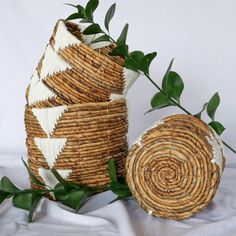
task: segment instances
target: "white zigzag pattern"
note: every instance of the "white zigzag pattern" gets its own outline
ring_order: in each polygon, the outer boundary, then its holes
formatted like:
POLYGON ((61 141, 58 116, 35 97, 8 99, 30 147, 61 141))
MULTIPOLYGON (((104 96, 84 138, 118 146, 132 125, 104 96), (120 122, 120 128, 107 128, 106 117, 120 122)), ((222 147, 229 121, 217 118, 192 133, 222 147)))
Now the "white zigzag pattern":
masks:
POLYGON ((67 141, 67 139, 65 138, 51 138, 53 139, 47 138, 34 138, 34 141, 39 150, 41 151, 45 158, 45 159, 51 169, 53 167, 55 162, 59 155, 62 151, 67 141))
POLYGON ((60 107, 42 108, 36 108, 32 109, 32 111, 34 115, 37 119, 41 127, 47 135, 49 138, 56 126, 58 121, 64 112, 68 110, 67 106, 58 106, 60 107))

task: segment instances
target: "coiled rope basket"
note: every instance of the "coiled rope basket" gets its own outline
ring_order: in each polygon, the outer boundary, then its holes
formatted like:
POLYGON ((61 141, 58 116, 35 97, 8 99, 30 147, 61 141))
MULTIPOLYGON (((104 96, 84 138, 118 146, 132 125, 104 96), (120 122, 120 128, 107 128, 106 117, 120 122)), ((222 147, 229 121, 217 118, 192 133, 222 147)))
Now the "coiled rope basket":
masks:
POLYGON ((90 42, 101 35, 83 35, 84 26, 59 19, 55 27, 49 43, 32 77, 26 92, 27 105, 25 111, 25 122, 27 137, 26 143, 28 150, 28 163, 31 170, 40 180, 45 182, 48 186, 53 188, 58 182, 50 170, 53 166, 64 178, 73 182, 94 187, 100 187, 107 186, 110 180, 108 174, 108 159, 115 159, 119 176, 123 176, 125 172, 125 161, 128 153, 127 136, 128 127, 127 110, 125 95, 128 89, 137 78, 139 74, 122 66, 124 60, 119 57, 112 57, 107 54, 115 46, 108 42, 94 43, 90 42))
POLYGON ((96 39, 100 34, 86 36, 82 34, 82 26, 69 22, 63 20, 59 20, 56 25, 52 36, 50 42, 47 46, 44 54, 39 63, 28 87, 26 94, 27 102, 29 106, 41 108, 53 106, 93 102, 103 102, 110 101, 125 95, 129 88, 138 77, 139 73, 123 67, 123 59, 119 57, 112 57, 107 54, 114 46, 109 42, 104 42, 92 44, 92 39, 96 39), (88 46, 85 42, 89 44, 88 46))
POLYGON ((126 165, 127 177, 127 181, 131 191, 143 209, 152 215, 170 219, 179 220, 185 219, 200 211, 208 205, 214 196, 218 187, 225 162, 221 142, 217 134, 206 124, 200 120, 190 115, 172 115, 158 122, 141 136, 133 145, 128 155, 126 165))
POLYGON ((124 165, 128 150, 126 133, 128 128, 126 102, 124 98, 113 102, 93 103, 69 105, 47 108, 34 108, 26 107, 25 120, 27 135, 28 158, 28 163, 33 173, 40 179, 47 182, 50 187, 54 187, 57 182, 51 173, 50 168, 55 167, 62 176, 73 182, 95 187, 99 187, 106 186, 110 181, 107 170, 107 164, 109 159, 114 159, 117 165, 118 175, 124 175, 124 165))

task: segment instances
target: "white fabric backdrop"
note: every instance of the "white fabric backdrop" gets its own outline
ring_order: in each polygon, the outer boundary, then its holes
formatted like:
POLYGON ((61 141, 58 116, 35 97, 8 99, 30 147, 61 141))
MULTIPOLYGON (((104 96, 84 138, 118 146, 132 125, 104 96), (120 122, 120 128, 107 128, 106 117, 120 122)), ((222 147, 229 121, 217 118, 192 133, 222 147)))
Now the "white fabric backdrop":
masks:
MULTIPOLYGON (((219 91, 222 101, 216 118, 228 128, 222 137, 233 146, 236 130, 235 115, 236 99, 234 99, 235 92, 236 24, 235 10, 236 4, 235 0, 147 0, 118 0, 117 5, 117 12, 112 24, 112 35, 117 36, 126 22, 130 22, 130 28, 128 41, 132 51, 140 49, 146 52, 158 51, 158 59, 152 64, 151 73, 156 81, 160 81, 172 57, 176 59, 174 68, 183 78, 185 82, 185 89, 183 97, 183 104, 194 112, 199 111, 203 103, 211 97, 215 91, 219 91)), ((235 186, 236 157, 226 149, 226 155, 228 163, 222 178, 220 188, 212 204, 202 212, 189 220, 181 222, 175 222, 151 217, 144 213, 134 201, 124 202, 118 202, 108 206, 103 206, 112 196, 109 192, 92 200, 82 211, 86 215, 76 215, 63 210, 55 203, 45 201, 37 215, 37 223, 27 225, 25 212, 11 207, 7 201, 0 209, 0 235, 43 235, 53 236, 82 235, 180 235, 184 236, 205 235, 236 235, 236 190, 235 186)), ((19 162, 20 156, 25 154, 25 134, 23 120, 23 116, 25 100, 24 95, 26 87, 50 36, 55 23, 60 18, 66 18, 73 10, 63 5, 63 0, 1 0, 0 11, 0 71, 1 75, 0 98, 0 164, 0 177, 7 174, 21 186, 27 186, 26 174, 19 162)), ((146 79, 141 77, 131 89, 128 96, 130 111, 130 128, 129 135, 130 143, 137 138, 142 131, 155 121, 166 115, 179 112, 177 109, 171 108, 144 116, 144 112, 148 110, 150 100, 155 91, 153 87, 146 79)), ((101 10, 95 15, 99 22, 103 22, 104 14, 113 1, 107 0, 101 2, 101 10)), ((71 3, 76 3, 76 0, 67 0, 71 3)))
MULTIPOLYGON (((236 60, 236 19, 235 12, 236 2, 232 0, 167 0, 163 1, 159 0, 118 0, 117 5, 117 11, 111 27, 112 35, 117 37, 126 22, 130 23, 128 42, 132 50, 142 50, 146 52, 157 51, 159 56, 154 62, 150 72, 159 84, 172 57, 175 57, 174 69, 179 72, 185 82, 185 90, 183 96, 183 104, 193 112, 199 111, 204 102, 208 100, 218 90, 222 98, 221 105, 217 114, 217 119, 223 123, 228 129, 223 136, 226 141, 236 145, 234 137, 236 132, 235 112, 236 102, 235 95, 236 75, 235 70, 236 60)), ((73 0, 1 0, 0 11, 0 73, 1 77, 0 96, 0 151, 6 153, 25 153, 25 134, 23 122, 23 116, 25 100, 24 96, 26 87, 52 33, 54 26, 58 18, 65 18, 75 10, 62 4, 64 2, 76 3, 79 1, 73 0)), ((180 111, 173 107, 144 116, 144 112, 150 108, 150 100, 155 91, 154 87, 142 76, 130 90, 128 97, 130 108, 130 142, 134 141, 141 132, 156 120, 168 114, 180 111)), ((96 15, 97 21, 102 23, 106 10, 115 1, 107 0, 101 1, 101 6, 96 15)), ((80 0, 82 4, 87 0, 80 0)))

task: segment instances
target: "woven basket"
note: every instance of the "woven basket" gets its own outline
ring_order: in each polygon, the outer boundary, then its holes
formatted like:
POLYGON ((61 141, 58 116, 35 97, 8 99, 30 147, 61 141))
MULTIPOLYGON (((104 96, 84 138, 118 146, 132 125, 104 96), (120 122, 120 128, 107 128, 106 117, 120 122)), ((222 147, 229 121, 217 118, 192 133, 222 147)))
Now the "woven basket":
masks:
POLYGON ((225 162, 221 142, 217 134, 202 121, 192 116, 186 115, 173 115, 162 120, 142 135, 132 147, 127 158, 126 166, 127 176, 127 181, 132 193, 135 197, 142 208, 152 215, 170 219, 181 220, 189 217, 206 207, 211 201, 215 194, 218 187, 225 162))
POLYGON ((25 121, 27 136, 28 159, 29 167, 36 176, 50 186, 54 187, 57 182, 50 172, 50 168, 55 167, 62 176, 70 181, 95 187, 106 186, 110 180, 108 176, 107 163, 110 158, 116 160, 118 172, 119 176, 124 175, 124 167, 128 149, 126 136, 128 127, 127 116, 127 108, 125 98, 111 102, 93 103, 68 105, 46 108, 32 108, 26 105, 25 117, 25 121))
POLYGON ((80 26, 70 22, 59 20, 56 25, 49 44, 47 45, 45 53, 40 61, 36 70, 31 80, 26 96, 29 105, 33 107, 47 107, 59 105, 94 102, 103 102, 113 100, 113 98, 125 94, 134 81, 138 78, 139 74, 122 66, 123 62, 123 58, 108 56, 108 52, 115 46, 109 42, 86 45, 94 38, 99 37, 99 34, 94 36, 85 36, 81 34, 82 30, 80 26))

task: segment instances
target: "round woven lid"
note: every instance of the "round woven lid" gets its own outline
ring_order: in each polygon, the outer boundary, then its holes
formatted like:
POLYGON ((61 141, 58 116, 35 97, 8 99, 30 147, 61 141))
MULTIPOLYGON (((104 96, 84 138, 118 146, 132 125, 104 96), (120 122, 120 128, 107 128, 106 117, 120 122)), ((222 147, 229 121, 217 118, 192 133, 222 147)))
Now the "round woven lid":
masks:
POLYGON ((210 202, 215 194, 219 184, 225 160, 223 155, 222 144, 217 134, 206 124, 200 120, 190 115, 172 115, 158 122, 141 136, 133 145, 128 155, 126 163, 127 181, 131 191, 143 209, 152 215, 170 219, 181 220, 189 217, 207 206, 210 202))

